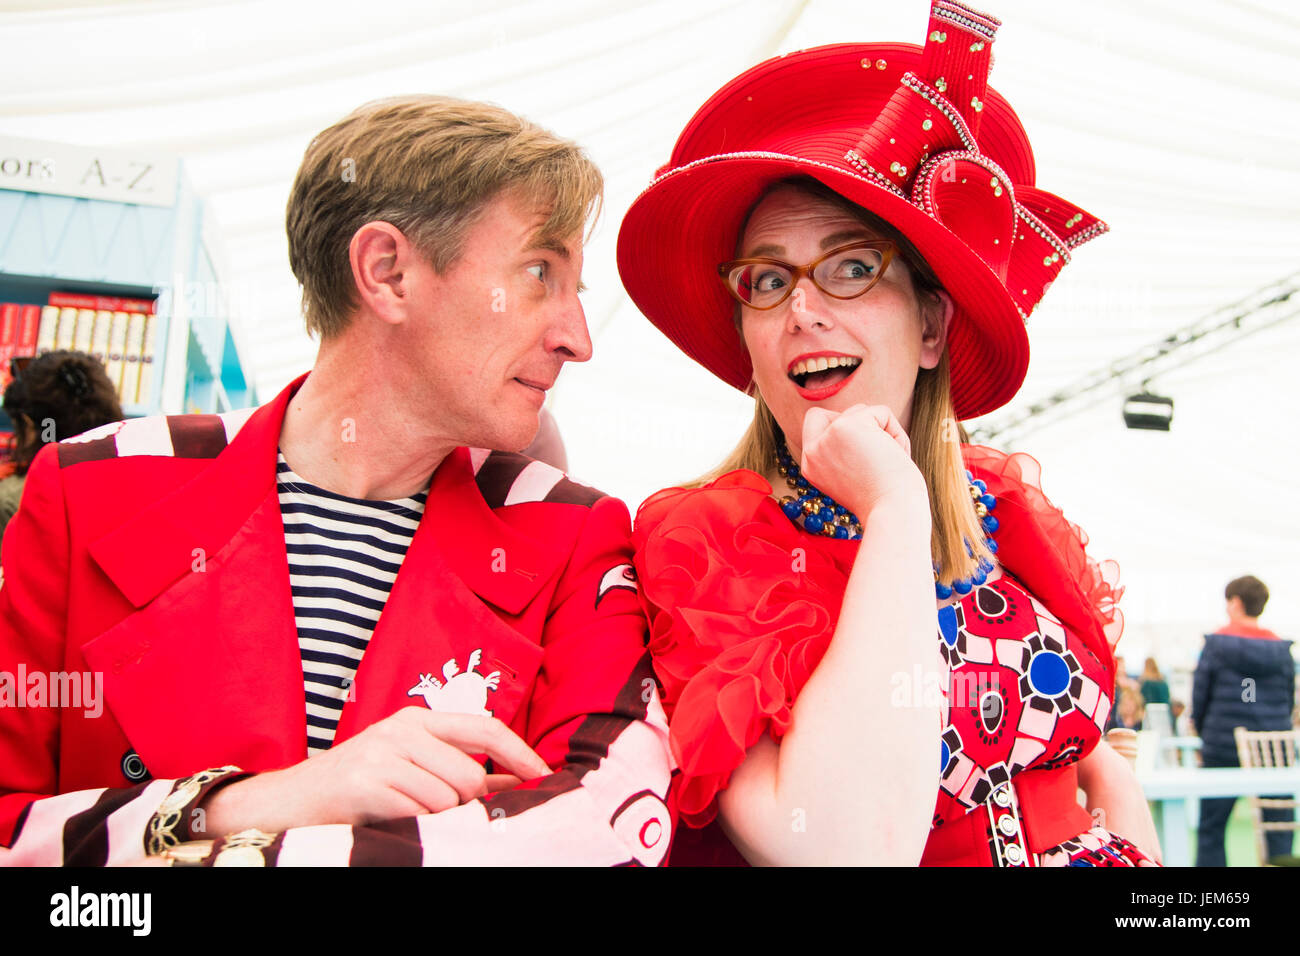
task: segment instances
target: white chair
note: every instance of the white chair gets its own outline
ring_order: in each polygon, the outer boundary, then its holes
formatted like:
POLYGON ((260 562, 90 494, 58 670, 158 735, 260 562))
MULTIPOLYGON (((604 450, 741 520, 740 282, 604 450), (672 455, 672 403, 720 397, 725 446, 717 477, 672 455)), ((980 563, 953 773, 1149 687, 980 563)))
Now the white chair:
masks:
MULTIPOLYGON (((1248 731, 1239 725, 1234 732, 1240 764, 1243 768, 1300 767, 1300 731, 1248 731)), ((1257 849, 1260 865, 1300 866, 1300 857, 1292 855, 1270 858, 1267 850, 1266 833, 1279 831, 1300 832, 1300 822, 1293 818, 1300 803, 1293 795, 1290 799, 1259 797, 1250 797, 1256 835, 1257 849), (1263 811, 1267 809, 1292 809, 1293 820, 1280 822, 1263 821, 1263 811)))

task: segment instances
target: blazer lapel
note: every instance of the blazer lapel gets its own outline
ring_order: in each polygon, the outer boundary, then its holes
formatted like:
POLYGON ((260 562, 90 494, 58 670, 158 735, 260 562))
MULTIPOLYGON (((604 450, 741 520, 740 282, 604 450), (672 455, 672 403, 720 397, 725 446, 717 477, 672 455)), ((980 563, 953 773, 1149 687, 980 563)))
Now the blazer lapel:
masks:
POLYGON ((233 763, 250 770, 265 770, 295 762, 305 755, 305 699, 275 477, 276 448, 286 406, 305 376, 288 386, 272 403, 257 410, 210 467, 89 546, 91 556, 138 610, 82 647, 88 663, 104 673, 106 702, 154 776, 182 776, 204 767, 233 763))
POLYGON ((477 487, 468 449, 458 448, 441 464, 432 481, 424 513, 358 671, 354 696, 343 709, 335 741, 342 740, 401 708, 412 704, 462 712, 489 712, 509 724, 528 696, 543 653, 535 634, 512 627, 545 585, 558 573, 568 550, 555 541, 544 544, 510 526, 489 509, 477 487))

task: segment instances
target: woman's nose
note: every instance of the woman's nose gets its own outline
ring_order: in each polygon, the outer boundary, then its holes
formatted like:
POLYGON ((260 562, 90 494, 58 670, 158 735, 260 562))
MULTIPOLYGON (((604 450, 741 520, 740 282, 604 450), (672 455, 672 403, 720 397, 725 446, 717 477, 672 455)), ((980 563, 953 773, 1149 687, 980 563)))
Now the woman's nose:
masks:
POLYGON ((810 276, 804 275, 799 278, 791 292, 787 307, 787 330, 792 333, 798 330, 807 330, 819 325, 830 329, 833 325, 826 296, 811 280, 810 276))

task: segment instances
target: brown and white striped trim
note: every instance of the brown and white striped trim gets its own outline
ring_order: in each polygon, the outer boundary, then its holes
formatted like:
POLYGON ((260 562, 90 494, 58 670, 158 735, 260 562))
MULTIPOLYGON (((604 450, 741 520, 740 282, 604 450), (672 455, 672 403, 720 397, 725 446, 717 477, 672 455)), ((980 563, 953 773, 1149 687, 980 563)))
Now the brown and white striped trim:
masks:
POLYGON ((111 423, 60 442, 58 448, 60 467, 65 468, 86 462, 138 456, 202 459, 214 459, 226 448, 256 409, 254 408, 217 415, 154 416, 111 423))
POLYGON ((573 504, 589 508, 606 495, 602 492, 571 479, 563 472, 546 463, 534 460, 518 453, 491 451, 478 460, 474 454, 482 450, 471 449, 471 460, 479 462, 475 470, 476 481, 481 494, 490 508, 495 509, 523 503, 538 502, 573 504))

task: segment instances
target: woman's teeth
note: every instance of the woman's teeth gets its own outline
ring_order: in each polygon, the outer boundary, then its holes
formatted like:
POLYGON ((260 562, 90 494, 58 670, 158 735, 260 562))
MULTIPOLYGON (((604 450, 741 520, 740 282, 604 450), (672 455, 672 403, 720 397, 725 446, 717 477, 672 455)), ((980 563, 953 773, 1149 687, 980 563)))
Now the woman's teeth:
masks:
POLYGON ((823 387, 846 377, 862 362, 861 358, 848 356, 830 356, 807 359, 794 364, 787 375, 801 387, 823 387), (846 370, 839 373, 832 372, 837 369, 846 370))

